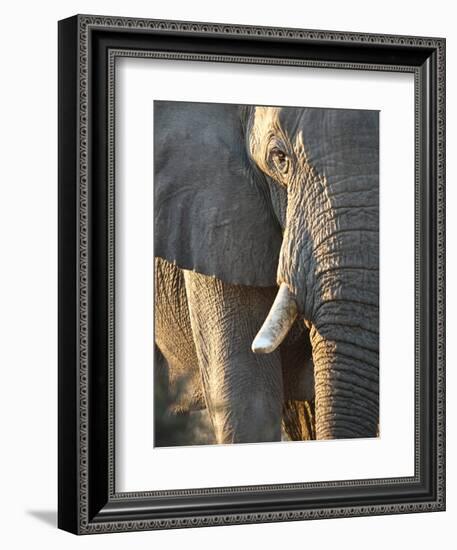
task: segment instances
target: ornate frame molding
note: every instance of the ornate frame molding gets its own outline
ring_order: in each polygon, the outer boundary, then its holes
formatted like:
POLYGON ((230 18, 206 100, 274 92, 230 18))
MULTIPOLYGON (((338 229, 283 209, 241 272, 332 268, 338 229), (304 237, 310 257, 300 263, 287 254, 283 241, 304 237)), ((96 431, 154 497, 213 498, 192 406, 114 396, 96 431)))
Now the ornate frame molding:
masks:
MULTIPOLYGON (((76 56, 67 70, 60 64, 62 84, 74 79, 76 83, 73 98, 61 90, 61 119, 69 120, 65 110, 68 104, 75 103, 77 116, 70 125, 74 133, 72 150, 63 148, 60 157, 60 165, 74 157, 76 173, 60 173, 59 187, 66 185, 68 178, 74 178, 74 194, 60 201, 61 216, 71 207, 76 208, 77 220, 76 266, 62 265, 62 271, 75 279, 76 297, 72 311, 76 316, 77 346, 71 383, 67 378, 67 354, 60 359, 59 376, 74 392, 73 407, 66 406, 67 394, 61 389, 59 406, 60 422, 70 420, 76 424, 72 449, 77 451, 71 466, 62 463, 68 459, 68 442, 59 429, 60 476, 59 527, 81 534, 107 532, 220 525, 444 510, 445 504, 445 393, 444 291, 445 111, 445 39, 419 37, 277 28, 79 15, 60 22, 61 63, 67 63, 70 55, 76 56), (412 478, 400 478, 286 485, 132 493, 116 493, 114 486, 114 134, 114 101, 115 61, 118 56, 243 63, 253 63, 415 73, 416 159, 416 475, 412 478), (91 112, 92 88, 93 38, 96 32, 122 31, 125 36, 153 36, 216 37, 228 41, 241 38, 297 44, 351 46, 353 51, 369 46, 375 51, 376 46, 425 55, 423 64, 368 62, 347 59, 337 61, 241 55, 152 50, 111 46, 107 51, 107 187, 108 191, 107 210, 107 341, 108 367, 106 383, 107 399, 107 508, 91 502, 91 390, 91 306, 91 239, 94 231, 90 192, 92 141, 91 112), (432 329, 436 342, 436 374, 429 388, 435 412, 431 427, 434 435, 435 454, 431 455, 434 493, 409 503, 372 503, 364 505, 320 506, 252 512, 197 514, 190 516, 155 517, 153 509, 139 517, 124 511, 138 506, 138 502, 159 497, 231 495, 327 488, 382 487, 423 482, 425 465, 418 454, 425 428, 421 421, 421 397, 424 383, 419 366, 424 310, 421 273, 424 254, 422 233, 429 228, 437 250, 430 275, 435 286, 434 301, 436 324, 432 329), (423 219, 424 183, 425 173, 421 156, 424 146, 423 108, 427 100, 434 106, 430 131, 436 138, 433 148, 436 159, 435 173, 429 174, 432 189, 430 219, 423 219), (67 487, 70 479, 77 482, 77 493, 67 487), (434 73, 428 76, 429 87, 424 87, 424 70, 434 73)), ((62 331, 68 319, 64 313, 66 294, 63 290, 60 296, 62 331)), ((68 232, 63 221, 61 227, 62 243, 68 232)), ((62 336, 60 346, 65 349, 68 345, 62 336)), ((60 140, 65 136, 61 128, 60 140)))

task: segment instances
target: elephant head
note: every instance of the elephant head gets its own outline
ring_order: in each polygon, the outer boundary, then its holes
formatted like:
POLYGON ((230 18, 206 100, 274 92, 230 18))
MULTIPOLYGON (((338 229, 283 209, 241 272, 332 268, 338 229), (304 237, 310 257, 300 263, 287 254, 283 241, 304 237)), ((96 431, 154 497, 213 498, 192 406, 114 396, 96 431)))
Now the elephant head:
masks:
POLYGON ((373 111, 304 108, 244 107, 233 105, 155 102, 155 129, 160 128, 160 139, 155 138, 155 254, 183 268, 218 278, 226 283, 262 287, 279 286, 277 297, 265 322, 251 345, 254 353, 271 353, 280 345, 297 319, 309 328, 314 368, 317 439, 376 436, 378 423, 378 290, 379 282, 378 113, 373 111))
POLYGON ((378 172, 378 112, 329 109, 302 109, 258 107, 251 110, 248 126, 248 146, 251 157, 268 182, 284 232, 277 273, 278 295, 265 323, 253 343, 253 352, 269 353, 280 344, 298 315, 309 326, 313 353, 316 399, 316 429, 318 438, 376 436, 378 420, 378 367, 379 225, 378 172))

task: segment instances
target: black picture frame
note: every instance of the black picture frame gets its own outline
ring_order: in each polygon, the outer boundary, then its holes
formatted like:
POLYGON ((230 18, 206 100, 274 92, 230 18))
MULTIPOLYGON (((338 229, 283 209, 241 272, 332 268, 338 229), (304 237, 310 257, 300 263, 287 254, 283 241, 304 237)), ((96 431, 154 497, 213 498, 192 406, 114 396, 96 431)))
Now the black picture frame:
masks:
POLYGON ((401 513, 445 510, 445 287, 444 260, 445 238, 445 38, 433 38, 278 28, 81 15, 59 21, 59 391, 58 411, 59 419, 58 527, 73 533, 81 534, 401 513), (415 473, 414 477, 246 487, 231 487, 216 490, 173 490, 154 493, 116 493, 113 478, 113 303, 114 281, 113 262, 113 98, 109 88, 114 80, 115 55, 139 55, 169 59, 293 65, 414 73, 415 83, 416 281, 415 473))

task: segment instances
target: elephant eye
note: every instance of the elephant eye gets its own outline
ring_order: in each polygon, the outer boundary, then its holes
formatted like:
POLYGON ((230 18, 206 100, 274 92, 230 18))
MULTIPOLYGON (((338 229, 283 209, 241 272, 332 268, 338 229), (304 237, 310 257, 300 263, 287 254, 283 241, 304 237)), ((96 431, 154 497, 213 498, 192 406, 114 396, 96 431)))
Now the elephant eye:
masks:
POLYGON ((288 173, 290 163, 289 158, 286 153, 277 147, 276 147, 271 150, 270 154, 270 158, 273 164, 277 171, 284 175, 288 173))

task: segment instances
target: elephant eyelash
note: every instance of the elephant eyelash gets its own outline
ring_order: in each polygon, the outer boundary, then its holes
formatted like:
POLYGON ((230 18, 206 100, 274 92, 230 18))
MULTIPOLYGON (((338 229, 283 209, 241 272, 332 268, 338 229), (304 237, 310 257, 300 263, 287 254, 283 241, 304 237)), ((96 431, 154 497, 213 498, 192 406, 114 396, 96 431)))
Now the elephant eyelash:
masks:
POLYGON ((277 171, 283 176, 287 174, 289 170, 290 166, 290 159, 288 155, 283 150, 278 147, 275 147, 270 150, 269 158, 275 169, 277 171))

